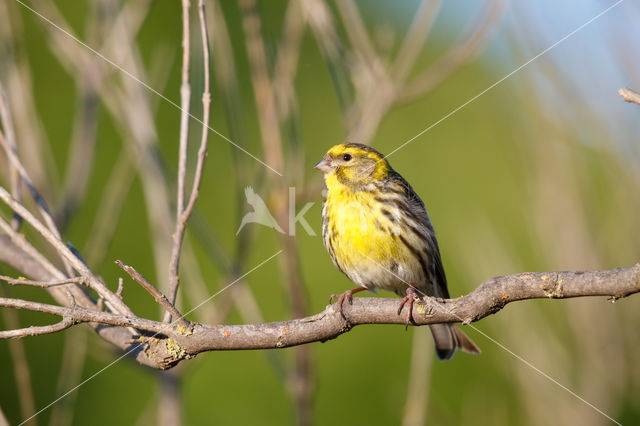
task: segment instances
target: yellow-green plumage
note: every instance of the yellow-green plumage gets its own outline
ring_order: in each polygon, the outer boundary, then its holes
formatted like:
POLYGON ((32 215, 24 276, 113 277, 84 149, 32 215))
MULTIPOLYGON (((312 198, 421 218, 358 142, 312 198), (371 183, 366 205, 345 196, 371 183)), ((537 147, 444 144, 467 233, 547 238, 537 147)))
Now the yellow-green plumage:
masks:
MULTIPOLYGON (((328 191, 323 210, 323 237, 324 243, 335 265, 360 287, 374 291, 379 288, 404 296, 412 285, 420 295, 449 298, 446 279, 435 234, 423 203, 410 186, 389 164, 379 152, 365 145, 357 144, 342 144, 332 147, 316 167, 325 173, 325 181, 328 191)), ((448 324, 431 325, 438 356, 442 359, 450 359, 457 348, 473 353, 480 352, 474 343, 455 326, 448 324)))

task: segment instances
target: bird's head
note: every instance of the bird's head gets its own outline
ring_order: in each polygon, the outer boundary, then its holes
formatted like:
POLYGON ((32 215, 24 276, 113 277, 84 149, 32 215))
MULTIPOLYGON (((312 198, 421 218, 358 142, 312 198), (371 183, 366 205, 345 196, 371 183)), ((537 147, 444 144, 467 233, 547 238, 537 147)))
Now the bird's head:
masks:
POLYGON ((376 150, 366 145, 353 143, 346 143, 334 146, 327 152, 320 162, 315 165, 315 168, 323 172, 328 186, 334 179, 341 184, 351 187, 360 187, 364 185, 386 179, 392 169, 383 155, 376 150))

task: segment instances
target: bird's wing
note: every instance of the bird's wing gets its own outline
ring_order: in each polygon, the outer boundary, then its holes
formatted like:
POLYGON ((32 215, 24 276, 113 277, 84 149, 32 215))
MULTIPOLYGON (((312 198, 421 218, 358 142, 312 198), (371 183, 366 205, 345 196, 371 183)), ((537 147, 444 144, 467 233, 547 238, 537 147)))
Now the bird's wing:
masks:
POLYGON ((425 205, 421 199, 406 180, 396 172, 390 178, 393 184, 400 188, 404 191, 410 210, 427 232, 426 239, 428 245, 429 263, 433 269, 435 280, 434 284, 438 287, 439 293, 435 296, 446 298, 450 297, 447 284, 447 280, 443 265, 439 248, 433 227, 429 218, 425 205))

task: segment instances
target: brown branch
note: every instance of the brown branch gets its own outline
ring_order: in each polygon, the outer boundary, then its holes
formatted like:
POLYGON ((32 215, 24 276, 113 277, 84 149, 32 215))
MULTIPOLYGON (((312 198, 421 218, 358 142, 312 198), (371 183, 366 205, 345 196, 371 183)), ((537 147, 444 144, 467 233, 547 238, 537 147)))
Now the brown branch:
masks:
MULTIPOLYGON (((13 122, 6 93, 0 82, 0 120, 1 118, 5 138, 8 146, 17 156, 17 146, 15 132, 13 126, 13 122)), ((11 193, 17 200, 21 201, 22 197, 22 189, 20 175, 18 171, 10 161, 9 166, 11 193)), ((12 228, 17 231, 20 227, 21 223, 21 217, 14 213, 11 223, 12 228)))
MULTIPOLYGON (((4 250, 18 249, 26 254, 29 258, 27 263, 35 262, 45 270, 47 279, 62 279, 66 276, 58 269, 43 255, 34 247, 31 245, 23 235, 12 228, 9 223, 0 216, 0 230, 12 241, 10 247, 7 240, 0 242, 0 246, 4 250)), ((16 268, 23 271, 34 271, 40 269, 29 265, 29 268, 16 268)), ((7 257, 10 258, 12 253, 6 252, 7 257)), ((22 257, 20 260, 24 260, 22 257)))
POLYGON ((104 187, 99 205, 96 209, 96 214, 84 248, 84 254, 87 264, 95 268, 103 262, 110 244, 116 232, 117 224, 124 206, 125 201, 135 177, 135 172, 132 158, 128 149, 121 149, 118 158, 115 162, 104 187))
MULTIPOLYGON (((204 87, 202 96, 203 112, 201 141, 197 156, 197 162, 190 197, 185 207, 184 204, 184 169, 179 171, 178 209, 176 221, 176 228, 173 236, 174 244, 170 262, 168 300, 175 304, 179 282, 178 272, 183 241, 187 223, 194 209, 198 195, 207 152, 209 129, 211 95, 210 90, 210 65, 209 44, 204 1, 200 0, 198 6, 199 18, 203 49, 204 75, 204 87)), ((172 319, 167 315, 165 321, 172 319)))
POLYGON ((392 72, 394 80, 399 83, 404 83, 407 77, 410 73, 430 33, 441 6, 442 0, 433 1, 423 0, 417 10, 408 32, 403 41, 394 63, 392 72))
MULTIPOLYGON (((178 175, 175 229, 173 235, 173 242, 169 264, 167 295, 171 303, 175 303, 179 282, 178 273, 182 242, 186 225, 183 221, 185 198, 185 187, 189 130, 191 90, 189 81, 190 61, 190 21, 189 16, 190 0, 182 0, 182 80, 180 92, 181 96, 180 132, 179 145, 178 175)), ((165 317, 165 321, 170 322, 168 313, 165 317)))
MULTIPOLYGON (((29 418, 36 412, 34 395, 32 383, 32 376, 28 361, 26 354, 25 345, 21 340, 15 339, 8 342, 9 353, 13 366, 15 380, 21 415, 23 419, 29 418)), ((19 329, 19 324, 18 313, 13 310, 5 309, 0 312, 5 325, 9 329, 19 329)), ((0 288, 0 296, 5 296, 4 288, 0 288)), ((0 425, 4 425, 3 424, 0 418, 0 425)))
MULTIPOLYGON (((32 255, 41 255, 24 238, 20 233, 11 237, 0 234, 0 262, 8 265, 33 279, 44 281, 60 279, 65 276, 53 266, 53 269, 47 268, 47 264, 37 260, 32 255), (16 241, 23 243, 22 245, 15 242, 16 241)), ((134 340, 138 333, 134 330, 119 326, 106 326, 95 321, 91 325, 102 339, 131 354, 139 363, 158 369, 165 365, 164 361, 165 347, 164 342, 149 342, 143 346, 134 340)), ((46 289, 58 303, 64 305, 75 301, 78 305, 92 311, 99 310, 98 306, 76 285, 62 287, 53 287, 46 289)), ((8 231, 14 230, 6 223, 8 231)), ((0 216, 0 225, 5 223, 0 216)))
POLYGON ((421 74, 416 77, 403 88, 398 99, 399 103, 411 102, 425 95, 445 80, 463 65, 473 59, 478 53, 483 44, 487 42, 491 31, 495 29, 495 24, 502 15, 506 2, 499 0, 493 0, 486 10, 486 13, 477 20, 463 37, 461 41, 457 43, 431 66, 421 74))
MULTIPOLYGON (((30 192, 32 197, 36 204, 49 232, 54 238, 61 239, 60 233, 44 199, 36 188, 16 153, 5 139, 2 133, 0 131, 0 146, 4 151, 11 167, 13 167, 18 174, 20 178, 26 185, 30 192)), ((60 256, 65 266, 68 275, 71 275, 71 267, 68 260, 60 252, 60 256)), ((15 214, 21 215, 14 209, 15 214)))
POLYGON ((158 304, 159 304, 169 313, 174 317, 174 321, 179 323, 185 330, 188 330, 190 326, 190 322, 183 317, 183 316, 167 298, 138 272, 132 267, 125 264, 121 260, 116 260, 116 264, 126 272, 150 294, 151 294, 158 304))
POLYGON ((127 305, 112 292, 108 289, 104 283, 95 276, 82 260, 77 257, 60 239, 59 234, 57 234, 43 224, 37 219, 21 204, 16 200, 0 185, 0 197, 13 211, 17 213, 27 222, 32 226, 54 247, 61 257, 67 261, 72 267, 87 279, 87 284, 93 289, 109 303, 111 308, 125 314, 133 315, 133 313, 127 305))
POLYGON ((210 52, 204 0, 199 0, 198 9, 203 52, 204 82, 204 87, 202 96, 203 112, 203 123, 201 137, 201 141, 197 156, 197 163, 191 192, 189 200, 185 208, 181 219, 185 224, 192 213, 199 193, 199 189, 207 151, 209 130, 210 110, 211 99, 210 86, 210 52))
POLYGON ((640 93, 634 91, 628 88, 621 88, 618 92, 619 95, 626 101, 631 103, 635 103, 639 105, 640 105, 640 93))
POLYGON ((84 308, 79 306, 65 307, 18 299, 6 298, 0 298, 0 307, 4 307, 46 313, 59 316, 65 318, 71 318, 75 323, 92 322, 103 324, 134 328, 140 330, 164 334, 168 334, 173 328, 170 324, 134 317, 102 311, 84 308))
POLYGON ((4 331, 0 331, 0 339, 17 338, 28 336, 35 336, 55 333, 67 329, 74 325, 74 321, 70 318, 65 317, 59 322, 51 325, 43 326, 32 326, 25 328, 4 331))
MULTIPOLYGON (((397 314, 399 299, 372 298, 355 298, 352 305, 345 304, 343 315, 332 304, 319 314, 294 320, 259 324, 237 325, 206 325, 192 322, 192 328, 188 333, 165 323, 74 306, 68 308, 21 300, 0 298, 0 307, 23 309, 48 313, 71 319, 74 323, 89 322, 130 327, 154 333, 152 337, 140 336, 135 342, 146 345, 145 355, 151 360, 146 363, 161 369, 170 368, 182 360, 190 358, 201 352, 219 350, 275 349, 334 339, 359 324, 404 324, 404 317, 397 314)), ((412 313, 415 325, 453 322, 472 323, 497 312, 510 302, 531 299, 560 299, 590 296, 607 296, 613 301, 640 292, 640 263, 631 267, 597 271, 569 271, 526 273, 490 278, 470 293, 459 298, 442 300, 428 298, 415 303, 412 313)))
POLYGON ((83 284, 87 280, 83 277, 79 277, 67 278, 59 280, 45 281, 38 281, 30 280, 23 278, 13 278, 6 276, 0 275, 0 279, 12 285, 20 285, 36 287, 45 288, 49 288, 63 285, 74 284, 83 284))

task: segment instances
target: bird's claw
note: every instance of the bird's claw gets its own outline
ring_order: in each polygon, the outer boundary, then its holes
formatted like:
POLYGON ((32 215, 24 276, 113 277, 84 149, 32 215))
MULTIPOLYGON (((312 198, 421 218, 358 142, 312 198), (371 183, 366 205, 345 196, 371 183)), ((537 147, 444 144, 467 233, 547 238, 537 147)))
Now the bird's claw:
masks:
POLYGON ((331 305, 334 298, 337 298, 337 305, 338 309, 343 317, 346 318, 343 311, 343 304, 346 298, 350 305, 354 304, 353 303, 353 294, 362 291, 366 288, 357 288, 345 292, 339 295, 332 294, 329 301, 331 305))
POLYGON ((406 291, 406 296, 401 299, 397 314, 400 315, 404 307, 408 302, 407 312, 405 320, 405 330, 407 330, 410 323, 415 324, 412 314, 413 306, 414 302, 417 298, 417 296, 413 285, 410 285, 406 291))

